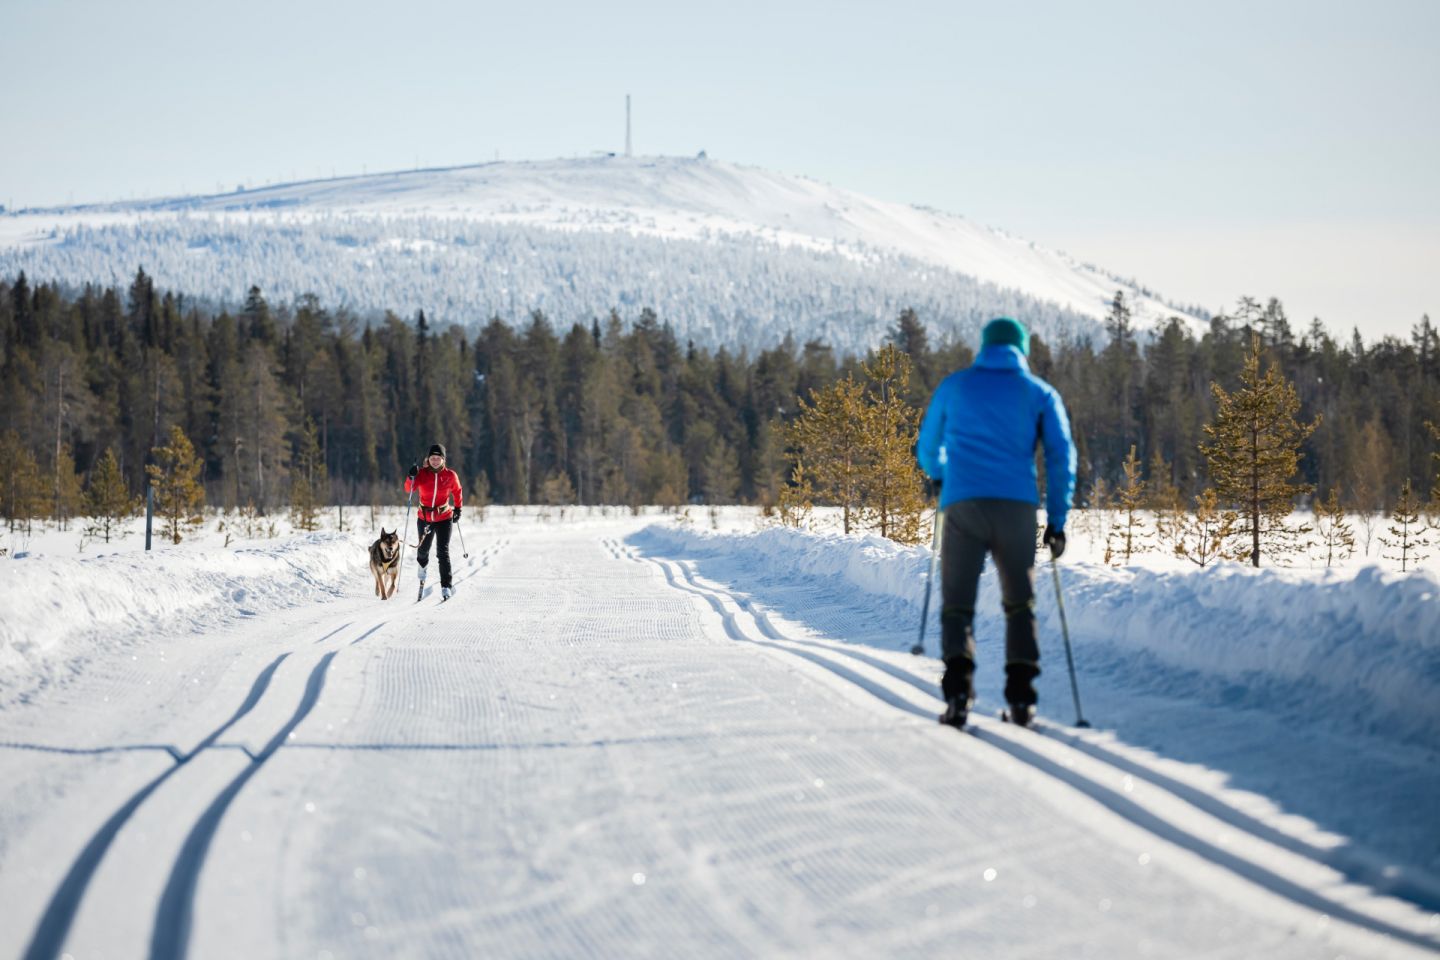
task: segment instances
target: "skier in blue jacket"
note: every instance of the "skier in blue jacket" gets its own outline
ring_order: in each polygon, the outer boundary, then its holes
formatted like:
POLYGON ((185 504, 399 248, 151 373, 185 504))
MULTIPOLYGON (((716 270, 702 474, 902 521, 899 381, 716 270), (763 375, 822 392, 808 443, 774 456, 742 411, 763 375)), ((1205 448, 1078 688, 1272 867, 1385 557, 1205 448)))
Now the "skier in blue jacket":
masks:
POLYGON ((1065 550, 1065 524, 1075 485, 1076 454, 1065 409, 1057 390, 1028 371, 1029 334, 1012 318, 997 318, 984 326, 981 351, 972 366, 949 375, 935 391, 923 420, 916 450, 922 471, 940 484, 942 513, 942 657, 946 666, 942 686, 947 705, 939 721, 958 727, 964 726, 973 697, 973 676, 976 655, 973 622, 978 583, 986 553, 992 556, 1000 581, 1006 624, 1006 698, 1013 721, 1026 726, 1034 716, 1036 697, 1033 681, 1040 673, 1034 611, 1033 577, 1038 486, 1035 459, 1036 444, 1043 444, 1047 482, 1045 542, 1055 559, 1065 550))

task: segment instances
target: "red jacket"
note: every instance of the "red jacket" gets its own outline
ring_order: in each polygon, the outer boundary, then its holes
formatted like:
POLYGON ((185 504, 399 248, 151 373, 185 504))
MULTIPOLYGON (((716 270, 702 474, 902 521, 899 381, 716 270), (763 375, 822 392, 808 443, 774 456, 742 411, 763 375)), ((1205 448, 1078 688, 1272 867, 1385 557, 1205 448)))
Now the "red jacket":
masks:
POLYGON ((413 490, 417 493, 419 501, 419 519, 427 523, 451 519, 451 500, 454 508, 460 508, 463 503, 462 490, 457 474, 447 467, 436 471, 427 466, 422 466, 416 478, 406 478, 404 489, 408 493, 413 490))

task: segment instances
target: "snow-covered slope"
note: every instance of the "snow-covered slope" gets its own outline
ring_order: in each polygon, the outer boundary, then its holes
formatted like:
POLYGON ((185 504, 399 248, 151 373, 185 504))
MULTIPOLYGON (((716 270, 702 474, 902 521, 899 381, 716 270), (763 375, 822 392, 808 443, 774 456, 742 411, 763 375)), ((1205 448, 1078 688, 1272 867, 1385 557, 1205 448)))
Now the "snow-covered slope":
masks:
POLYGON ((359 311, 425 309, 435 320, 463 322, 524 315, 536 306, 561 323, 585 321, 614 307, 631 316, 647 305, 695 340, 734 345, 822 335, 842 348, 872 344, 905 306, 915 306, 934 329, 969 336, 987 316, 1013 311, 1053 335, 1092 326, 1120 288, 1134 301, 1138 323, 1179 312, 1132 285, 1061 254, 951 214, 876 199, 803 178, 708 159, 612 158, 488 164, 298 183, 219 195, 27 211, 0 216, 0 277, 25 270, 38 279, 126 282, 141 265, 166 287, 237 303, 251 284, 261 284, 273 301, 309 292, 359 311))

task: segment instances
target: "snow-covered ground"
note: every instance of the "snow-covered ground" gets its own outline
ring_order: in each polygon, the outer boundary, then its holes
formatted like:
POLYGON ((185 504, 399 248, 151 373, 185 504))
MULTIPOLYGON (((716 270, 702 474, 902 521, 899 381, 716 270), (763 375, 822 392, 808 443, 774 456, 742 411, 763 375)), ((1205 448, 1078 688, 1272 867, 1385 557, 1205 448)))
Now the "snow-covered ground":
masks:
POLYGON ((496 508, 466 527, 468 562, 456 540, 458 597, 415 604, 413 565, 392 602, 376 601, 365 561, 370 512, 345 511, 365 528, 231 543, 210 526, 196 541, 144 554, 139 536, 78 551, 74 532, 6 540, 0 583, 0 955, 55 956, 553 956, 691 953, 708 956, 1423 956, 1440 949, 1440 578, 1432 565, 1405 576, 1352 560, 1341 570, 1187 569, 1152 556, 1120 569, 1100 565, 1081 528, 1060 570, 1084 713, 1094 728, 1077 729, 1049 569, 1039 570, 1043 725, 1038 735, 992 721, 1001 679, 1001 619, 992 575, 981 588, 980 707, 968 736, 936 726, 938 662, 906 653, 915 639, 928 552, 869 537, 761 528, 754 510, 658 512, 496 508))

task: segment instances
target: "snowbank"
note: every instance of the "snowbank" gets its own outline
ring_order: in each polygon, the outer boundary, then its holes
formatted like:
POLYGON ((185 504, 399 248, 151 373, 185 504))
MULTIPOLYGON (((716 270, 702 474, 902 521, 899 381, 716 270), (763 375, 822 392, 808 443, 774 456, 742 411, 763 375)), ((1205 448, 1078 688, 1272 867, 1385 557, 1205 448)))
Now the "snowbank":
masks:
POLYGON ((366 574, 365 537, 318 533, 252 547, 234 549, 174 547, 148 553, 129 551, 78 559, 29 554, 4 562, 0 582, 0 691, 49 676, 63 663, 83 658, 100 645, 115 645, 162 626, 174 632, 335 596, 366 574))
MULTIPOLYGON (((1161 572, 1084 563, 1061 563, 1070 635, 1083 671, 1114 674, 1117 681, 1142 684, 1148 689, 1217 697, 1229 704, 1292 712, 1299 718, 1332 721, 1363 731, 1440 747, 1440 579, 1432 570, 1400 575, 1369 567, 1350 573, 1307 572, 1224 565, 1203 570, 1161 572)), ((736 555, 759 582, 812 577, 911 607, 918 616, 930 551, 923 547, 904 547, 874 536, 821 535, 780 528, 746 533, 714 533, 654 524, 630 540, 654 553, 693 557, 736 555)), ((998 589, 988 572, 982 583, 976 627, 996 635, 1000 626, 998 589)), ((1037 611, 1045 637, 1057 638, 1060 626, 1048 573, 1037 579, 1037 611)))

